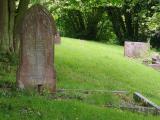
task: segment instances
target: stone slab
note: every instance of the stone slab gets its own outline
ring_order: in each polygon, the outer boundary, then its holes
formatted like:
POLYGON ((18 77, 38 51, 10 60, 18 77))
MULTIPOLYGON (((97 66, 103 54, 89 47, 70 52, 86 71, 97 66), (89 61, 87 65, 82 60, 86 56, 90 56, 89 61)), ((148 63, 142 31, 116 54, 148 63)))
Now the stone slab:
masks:
POLYGON ((133 42, 127 41, 125 42, 124 51, 124 56, 131 58, 142 58, 147 56, 149 52, 150 47, 149 43, 139 42, 133 42))
POLYGON ((38 91, 42 89, 47 89, 51 92, 55 92, 56 90, 56 84, 54 64, 54 42, 56 37, 55 37, 57 32, 54 20, 52 16, 43 6, 39 5, 33 5, 26 13, 24 19, 22 23, 20 37, 21 42, 20 51, 20 60, 19 67, 17 73, 17 83, 20 88, 34 88, 38 90, 38 91))
POLYGON ((160 106, 156 105, 156 104, 149 100, 141 94, 137 92, 136 91, 133 95, 133 97, 136 101, 140 102, 138 101, 141 101, 147 105, 155 108, 159 110, 160 110, 160 106))

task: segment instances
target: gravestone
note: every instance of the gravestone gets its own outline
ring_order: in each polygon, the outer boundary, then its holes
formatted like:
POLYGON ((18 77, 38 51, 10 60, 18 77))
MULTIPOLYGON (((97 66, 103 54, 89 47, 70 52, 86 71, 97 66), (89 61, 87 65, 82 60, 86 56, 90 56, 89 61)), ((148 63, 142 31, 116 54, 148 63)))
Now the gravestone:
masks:
POLYGON ((132 42, 126 41, 125 43, 124 52, 124 56, 126 56, 132 58, 142 58, 147 56, 149 51, 150 47, 149 43, 139 42, 132 42))
POLYGON ((57 44, 61 44, 61 41, 60 34, 57 32, 55 36, 55 38, 54 43, 57 44))
POLYGON ((24 19, 22 23, 20 37, 21 42, 20 55, 20 62, 19 67, 17 73, 17 82, 19 87, 22 88, 33 88, 38 90, 39 91, 43 89, 47 89, 51 92, 55 92, 56 88, 56 83, 54 65, 53 66, 54 60, 54 42, 56 37, 56 33, 57 33, 55 24, 54 20, 52 16, 46 9, 39 5, 33 5, 26 13, 24 19))

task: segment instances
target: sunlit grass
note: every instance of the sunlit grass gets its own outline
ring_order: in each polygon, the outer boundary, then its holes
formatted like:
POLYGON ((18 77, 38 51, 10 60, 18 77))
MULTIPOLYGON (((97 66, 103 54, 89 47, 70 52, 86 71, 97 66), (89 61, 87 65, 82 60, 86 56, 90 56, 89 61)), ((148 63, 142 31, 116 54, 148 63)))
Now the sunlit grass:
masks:
POLYGON ((160 85, 160 73, 133 60, 124 57, 123 52, 123 47, 113 45, 109 45, 93 42, 78 40, 67 38, 63 38, 61 46, 56 46, 55 63, 56 68, 57 72, 58 88, 87 89, 93 89, 116 90, 125 90, 131 92, 137 91, 141 93, 146 96, 150 97, 152 99, 156 102, 160 104, 160 89, 159 91, 160 85))
MULTIPOLYGON (((108 45, 99 43, 73 39, 67 38, 62 38, 62 45, 56 45, 55 52, 55 65, 57 77, 57 89, 86 89, 95 90, 99 89, 106 90, 122 90, 129 91, 131 97, 133 92, 137 91, 141 93, 151 99, 158 104, 160 104, 160 90, 159 92, 160 84, 160 74, 156 71, 141 64, 133 60, 128 59, 123 56, 123 47, 112 45, 108 45)), ((76 92, 77 91, 63 93, 59 93, 55 96, 59 96, 58 99, 54 99, 54 97, 48 94, 42 95, 32 92, 21 91, 17 90, 13 87, 12 89, 0 89, 0 120, 56 120, 159 120, 160 118, 155 116, 132 113, 127 111, 123 111, 118 109, 110 109, 103 106, 108 103, 119 104, 120 98, 116 96, 111 93, 100 93, 88 94, 76 92)), ((1 69, 0 72, 0 84, 8 84, 15 85, 16 79, 16 65, 13 70, 8 72, 1 69)))

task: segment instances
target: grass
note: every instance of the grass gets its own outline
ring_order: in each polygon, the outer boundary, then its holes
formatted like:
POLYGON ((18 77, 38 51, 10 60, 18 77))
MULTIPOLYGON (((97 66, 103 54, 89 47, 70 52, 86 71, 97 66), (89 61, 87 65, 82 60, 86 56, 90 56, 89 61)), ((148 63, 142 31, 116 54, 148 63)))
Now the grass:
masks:
POLYGON ((145 66, 134 60, 128 59, 123 56, 123 47, 112 45, 107 45, 94 42, 89 42, 77 40, 73 40, 65 38, 62 43, 62 45, 56 47, 56 55, 55 64, 57 72, 58 80, 58 88, 62 88, 85 89, 93 89, 116 90, 126 90, 130 92, 134 92, 137 91, 149 97, 159 104, 160 104, 160 89, 159 91, 160 85, 160 73, 150 68, 145 66))
MULTIPOLYGON (((130 92, 129 97, 133 92, 137 91, 141 93, 158 104, 160 105, 160 89, 160 74, 156 71, 139 63, 140 62, 123 57, 123 47, 112 45, 108 45, 94 42, 90 42, 82 40, 78 40, 69 38, 62 38, 62 45, 56 45, 55 52, 55 66, 57 73, 57 89, 86 89, 95 90, 99 89, 108 90, 125 90, 130 92)), ((56 93, 56 98, 48 94, 44 95, 39 95, 33 92, 30 92, 18 90, 14 86, 12 90, 0 89, 0 119, 7 120, 13 119, 14 120, 57 120, 159 120, 160 118, 155 116, 132 113, 128 111, 124 111, 117 109, 112 109, 103 107, 108 103, 112 103, 117 104, 121 101, 119 97, 110 93, 99 93, 89 94, 77 92, 76 91, 63 93, 56 93)), ((0 71, 0 85, 1 83, 4 87, 4 83, 14 85, 15 81, 16 66, 12 66, 10 71, 4 71, 2 68, 0 71)))

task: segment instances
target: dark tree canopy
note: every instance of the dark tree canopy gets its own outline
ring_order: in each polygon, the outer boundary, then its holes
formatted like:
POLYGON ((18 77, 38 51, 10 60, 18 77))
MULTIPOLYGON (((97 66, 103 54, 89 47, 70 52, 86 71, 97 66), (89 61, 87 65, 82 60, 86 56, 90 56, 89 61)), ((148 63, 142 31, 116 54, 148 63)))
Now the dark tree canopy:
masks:
POLYGON ((159 19, 160 14, 159 10, 160 4, 158 0, 149 0, 151 1, 143 0, 97 0, 78 0, 80 1, 74 0, 1 0, 0 3, 0 47, 1 51, 9 53, 17 53, 19 50, 19 28, 23 18, 23 16, 26 10, 33 5, 38 3, 44 6, 54 15, 58 29, 60 32, 61 36, 72 37, 82 39, 92 40, 112 43, 123 44, 125 40, 136 41, 151 41, 151 43, 154 47, 158 42, 157 31, 159 31, 160 25, 159 19))

